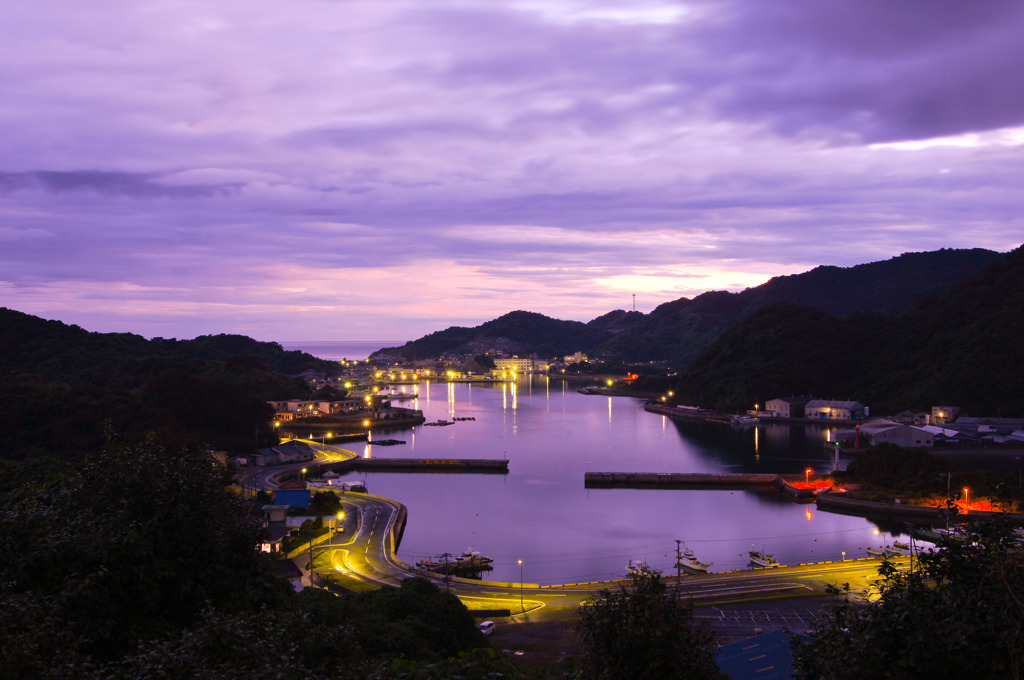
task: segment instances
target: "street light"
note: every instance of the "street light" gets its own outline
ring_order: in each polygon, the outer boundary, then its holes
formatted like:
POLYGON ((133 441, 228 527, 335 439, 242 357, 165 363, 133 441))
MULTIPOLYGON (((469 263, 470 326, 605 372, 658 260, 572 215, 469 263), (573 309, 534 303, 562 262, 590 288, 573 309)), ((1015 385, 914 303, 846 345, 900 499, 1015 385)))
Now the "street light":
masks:
POLYGON ((520 567, 520 581, 521 609, 525 614, 525 610, 523 596, 523 561, 519 558, 518 563, 520 567))
POLYGON ((969 506, 969 489, 965 486, 963 490, 964 491, 965 499, 965 512, 968 510, 969 506))
POLYGON ((805 484, 809 484, 809 475, 812 470, 812 469, 808 467, 808 468, 805 469, 805 484))

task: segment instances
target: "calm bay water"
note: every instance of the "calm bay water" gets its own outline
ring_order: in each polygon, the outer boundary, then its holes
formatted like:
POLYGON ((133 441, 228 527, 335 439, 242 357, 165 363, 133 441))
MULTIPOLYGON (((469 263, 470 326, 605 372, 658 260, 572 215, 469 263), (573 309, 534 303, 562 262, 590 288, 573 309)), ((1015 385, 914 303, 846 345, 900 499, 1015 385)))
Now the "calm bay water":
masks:
POLYGON ((372 434, 377 439, 400 439, 407 444, 394 446, 359 444, 349 447, 360 456, 444 458, 508 458, 510 474, 363 474, 370 492, 398 500, 408 507, 409 519, 399 554, 407 563, 445 552, 458 553, 470 546, 496 559, 488 580, 519 581, 521 558, 525 581, 544 584, 601 580, 622 576, 631 559, 673 573, 676 539, 681 540, 704 561, 713 561, 712 572, 744 568, 749 550, 764 548, 788 564, 864 556, 866 548, 883 544, 872 523, 860 518, 818 512, 813 505, 795 504, 775 494, 735 491, 585 489, 584 474, 588 471, 708 472, 802 472, 807 467, 826 475, 837 462, 824 452, 825 429, 766 424, 741 431, 719 424, 679 423, 644 411, 641 399, 579 395, 574 385, 540 376, 521 377, 517 384, 481 385, 434 383, 404 389, 419 396, 402 404, 423 410, 428 422, 465 416, 476 419, 444 427, 421 426, 414 429, 372 434))

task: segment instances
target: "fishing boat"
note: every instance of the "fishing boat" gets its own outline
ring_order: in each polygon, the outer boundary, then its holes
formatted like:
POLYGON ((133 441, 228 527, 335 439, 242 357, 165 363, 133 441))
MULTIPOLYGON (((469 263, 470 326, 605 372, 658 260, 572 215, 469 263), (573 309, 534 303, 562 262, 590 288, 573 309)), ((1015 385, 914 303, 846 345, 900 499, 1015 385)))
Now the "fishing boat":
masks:
POLYGON ((877 557, 886 557, 886 551, 872 548, 868 548, 866 551, 870 556, 877 557))
POLYGON ((707 573, 712 563, 704 563, 699 561, 691 549, 686 548, 679 557, 677 563, 677 567, 689 573, 697 574, 700 573, 707 573))
POLYGON ((465 552, 450 559, 447 554, 437 558, 431 557, 417 562, 417 567, 440 574, 465 576, 479 578, 480 572, 492 570, 493 557, 483 555, 469 547, 465 552))
POLYGON ((631 559, 626 570, 626 576, 629 577, 642 575, 645 571, 650 571, 650 567, 644 561, 635 562, 631 559))
POLYGON ((466 568, 478 568, 488 567, 493 561, 492 557, 482 555, 471 547, 455 558, 456 564, 466 568))
POLYGON ((909 543, 900 541, 894 541, 893 546, 894 548, 904 550, 909 550, 910 548, 909 543))
POLYGON ((756 567, 762 567, 769 568, 782 566, 774 556, 763 551, 753 551, 753 550, 748 553, 750 559, 750 563, 756 567))

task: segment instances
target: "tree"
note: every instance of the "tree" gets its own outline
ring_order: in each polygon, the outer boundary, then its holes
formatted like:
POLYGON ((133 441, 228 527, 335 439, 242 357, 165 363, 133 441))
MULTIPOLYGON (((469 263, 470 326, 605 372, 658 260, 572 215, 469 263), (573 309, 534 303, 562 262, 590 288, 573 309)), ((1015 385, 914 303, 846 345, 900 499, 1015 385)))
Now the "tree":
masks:
POLYGON ((329 515, 335 515, 341 511, 342 505, 337 494, 331 491, 319 491, 314 493, 310 501, 309 510, 321 517, 329 515))
MULTIPOLYGON (((118 447, 85 458, 76 476, 40 487, 5 504, 0 513, 0 605, 15 603, 34 628, 59 631, 67 647, 95 659, 111 659, 134 647, 137 642, 189 625, 209 607, 227 613, 254 611, 286 601, 287 587, 275 576, 270 561, 257 551, 261 527, 249 518, 243 502, 225 491, 217 467, 205 451, 151 440, 139 445, 118 447)), ((0 637, 0 659, 27 649, 20 637, 0 637)), ((41 653, 32 658, 46 663, 41 653)))
POLYGON ((1008 526, 995 523, 977 526, 964 540, 945 539, 937 549, 922 553, 912 573, 898 571, 892 563, 884 562, 879 571, 883 577, 880 600, 873 604, 855 604, 841 597, 811 630, 812 642, 794 641, 794 656, 799 678, 838 680, 891 677, 936 679, 965 677, 1021 679, 1024 666, 1024 557, 1008 526))
POLYGON ((683 602, 669 591, 659 572, 642 567, 638 573, 631 576, 629 584, 615 589, 605 589, 583 604, 576 630, 581 644, 579 677, 595 680, 655 680, 723 678, 715 661, 716 644, 714 634, 706 624, 695 625, 692 604, 683 602))

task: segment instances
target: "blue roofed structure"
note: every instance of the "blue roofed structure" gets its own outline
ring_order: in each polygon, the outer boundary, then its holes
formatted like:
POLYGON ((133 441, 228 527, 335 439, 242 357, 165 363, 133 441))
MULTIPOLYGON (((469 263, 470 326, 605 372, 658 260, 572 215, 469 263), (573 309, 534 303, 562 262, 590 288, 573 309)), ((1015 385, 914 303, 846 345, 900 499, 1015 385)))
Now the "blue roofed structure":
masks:
POLYGON ((274 501, 276 505, 286 505, 294 507, 300 507, 308 510, 312 493, 307 489, 279 489, 275 492, 274 501))
MULTIPOLYGON (((717 661, 722 671, 733 680, 789 680, 793 674, 790 644, 790 632, 779 629, 723 646, 718 650, 717 661)), ((804 639, 811 640, 805 636, 800 636, 804 639)))

